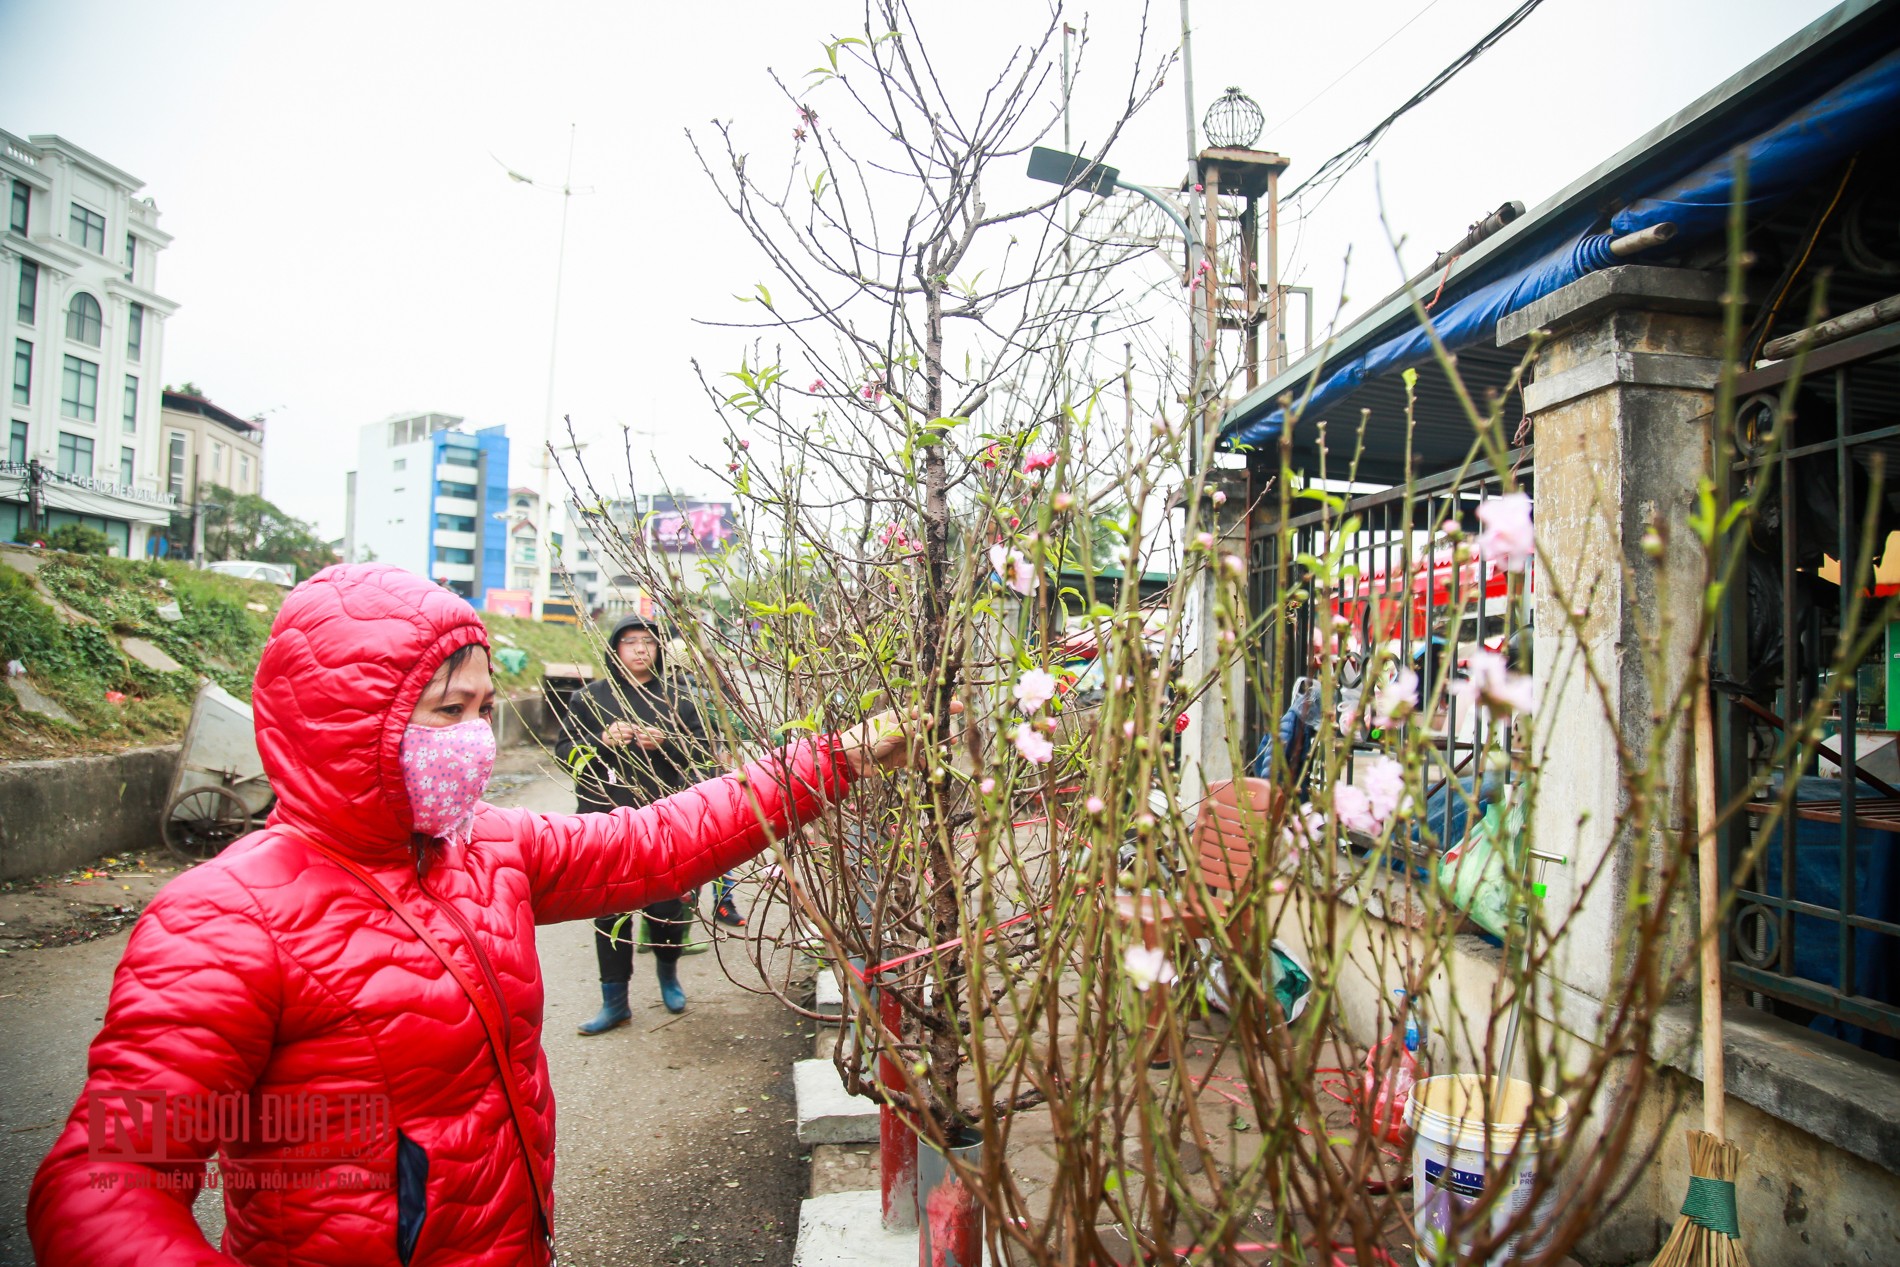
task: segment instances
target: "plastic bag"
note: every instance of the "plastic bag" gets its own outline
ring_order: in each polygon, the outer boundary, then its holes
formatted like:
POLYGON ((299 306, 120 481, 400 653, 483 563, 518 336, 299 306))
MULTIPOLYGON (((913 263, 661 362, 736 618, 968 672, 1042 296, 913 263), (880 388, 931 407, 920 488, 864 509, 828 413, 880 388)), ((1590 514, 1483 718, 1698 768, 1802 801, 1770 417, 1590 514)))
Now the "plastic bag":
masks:
POLYGON ((1369 1051, 1362 1070, 1352 1086, 1353 1121, 1386 1143, 1402 1149, 1409 1145, 1408 1109, 1410 1092, 1419 1079, 1418 1052, 1423 1036, 1415 1009, 1403 1001, 1407 991, 1399 990, 1405 1021, 1403 1030, 1390 1033, 1369 1051))
POLYGON ((1492 936, 1502 939, 1510 922, 1511 890, 1506 861, 1514 861, 1522 839, 1525 815, 1520 805, 1506 813, 1494 802, 1486 807, 1484 816, 1468 830, 1463 840, 1445 852, 1440 862, 1439 881, 1450 901, 1492 936))
MULTIPOLYGON (((1312 984, 1310 974, 1285 944, 1276 939, 1271 942, 1271 949, 1268 979, 1277 1001, 1289 1024, 1297 1020, 1306 1007, 1312 984)), ((1231 992, 1227 981, 1224 964, 1216 959, 1210 967, 1205 980, 1208 1003, 1223 1014, 1229 1013, 1231 1008, 1231 992)), ((1211 944, 1204 939, 1200 943, 1204 954, 1211 944)))
POLYGON ((1388 1035, 1369 1055, 1357 1083, 1358 1097, 1354 1107, 1354 1118, 1375 1136, 1396 1147, 1404 1148, 1411 1140, 1407 1119, 1410 1092, 1418 1079, 1417 1058, 1412 1052, 1393 1046, 1394 1039, 1388 1035), (1382 1058, 1386 1070, 1382 1078, 1379 1073, 1382 1058))

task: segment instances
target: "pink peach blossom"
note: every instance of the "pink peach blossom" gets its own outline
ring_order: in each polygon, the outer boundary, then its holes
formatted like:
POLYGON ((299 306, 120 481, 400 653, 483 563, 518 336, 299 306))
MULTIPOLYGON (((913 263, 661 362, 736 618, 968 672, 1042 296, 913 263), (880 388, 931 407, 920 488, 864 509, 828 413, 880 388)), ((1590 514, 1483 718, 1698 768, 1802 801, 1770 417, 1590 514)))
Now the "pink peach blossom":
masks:
POLYGON ((1372 814, 1370 801, 1364 790, 1342 780, 1333 786, 1332 807, 1335 816, 1347 829, 1371 836, 1378 836, 1384 825, 1372 814))
POLYGON ((1028 714, 1036 712, 1056 693, 1057 681, 1053 674, 1041 669, 1029 669, 1020 676, 1012 691, 1021 712, 1028 714))
POLYGON ((1528 676, 1512 673, 1504 656, 1487 650, 1474 649, 1467 658, 1468 677, 1448 687, 1450 694, 1463 701, 1477 705, 1494 717, 1502 718, 1515 713, 1529 714, 1535 709, 1534 680, 1528 676))
POLYGON ((1124 967, 1135 989, 1145 992, 1153 986, 1171 984, 1179 978, 1161 948, 1130 946, 1124 954, 1124 967))
POLYGON ((1419 681, 1417 673, 1409 668, 1401 668, 1390 681, 1375 692, 1370 717, 1372 724, 1381 729, 1388 728, 1408 715, 1416 706, 1419 681))
POLYGON ((1477 542, 1478 550, 1484 558, 1498 561, 1507 571, 1522 572, 1534 553, 1534 540, 1531 499, 1523 493, 1513 493, 1487 499, 1478 506, 1477 514, 1481 527, 1477 542))
POLYGON ((1365 792, 1370 813, 1379 820, 1389 820, 1409 803, 1403 768, 1395 759, 1381 756, 1366 762, 1363 767, 1360 782, 1365 792))
POLYGON ((988 554, 994 572, 1014 591, 1025 596, 1033 592, 1036 586, 1035 568, 1020 552, 998 543, 990 547, 988 554))
POLYGON ((1053 744, 1031 726, 1025 725, 1017 729, 1013 742, 1019 754, 1034 764, 1044 764, 1049 762, 1053 755, 1053 744))

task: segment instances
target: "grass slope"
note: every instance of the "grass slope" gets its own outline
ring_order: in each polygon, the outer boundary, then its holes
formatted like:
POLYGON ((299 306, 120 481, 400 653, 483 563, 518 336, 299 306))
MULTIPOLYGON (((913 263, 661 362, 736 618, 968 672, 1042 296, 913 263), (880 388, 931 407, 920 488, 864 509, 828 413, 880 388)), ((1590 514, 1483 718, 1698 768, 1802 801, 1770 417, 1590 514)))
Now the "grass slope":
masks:
MULTIPOLYGON (((247 701, 259 656, 285 592, 269 585, 196 570, 174 562, 122 560, 0 547, 0 662, 20 661, 32 686, 73 715, 75 726, 49 719, 22 708, 12 690, 0 690, 0 760, 36 759, 173 742, 182 737, 200 678, 209 678, 247 701), (144 639, 181 666, 175 671, 156 671, 124 651, 127 638, 144 639)), ((597 662, 599 655, 581 629, 498 616, 483 616, 496 648, 519 647, 529 658, 519 673, 497 667, 497 687, 505 696, 537 691, 546 662, 597 662)))

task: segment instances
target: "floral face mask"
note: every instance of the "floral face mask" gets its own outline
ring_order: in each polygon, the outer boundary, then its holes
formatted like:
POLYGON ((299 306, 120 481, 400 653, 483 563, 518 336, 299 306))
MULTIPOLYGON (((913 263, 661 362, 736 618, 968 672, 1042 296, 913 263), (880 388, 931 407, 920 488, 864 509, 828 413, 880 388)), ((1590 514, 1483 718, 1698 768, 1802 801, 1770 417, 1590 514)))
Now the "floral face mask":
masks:
POLYGON ((478 719, 440 728, 411 724, 406 731, 400 753, 414 830, 430 837, 454 837, 466 831, 474 807, 491 776, 496 758, 496 744, 489 722, 478 719))

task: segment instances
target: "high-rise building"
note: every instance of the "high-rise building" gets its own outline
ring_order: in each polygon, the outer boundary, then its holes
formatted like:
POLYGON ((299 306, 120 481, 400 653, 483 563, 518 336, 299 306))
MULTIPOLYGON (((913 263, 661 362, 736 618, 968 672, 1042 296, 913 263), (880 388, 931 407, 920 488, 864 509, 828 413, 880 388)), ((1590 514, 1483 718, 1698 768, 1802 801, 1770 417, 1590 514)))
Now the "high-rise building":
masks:
POLYGON ((510 506, 508 488, 509 443, 503 425, 465 432, 462 417, 438 412, 400 413, 360 429, 358 467, 346 476, 347 518, 345 557, 348 561, 376 560, 395 564, 437 581, 481 607, 488 589, 507 589, 510 506))
POLYGON ((9 359, 11 373, 4 418, 7 447, 0 469, 0 541, 73 523, 104 533, 114 554, 140 557, 163 549, 174 508, 160 421, 164 324, 178 306, 155 291, 158 256, 170 243, 152 199, 136 197, 144 182, 56 135, 21 137, 0 131, 0 190, 7 216, 0 238, 0 349, 9 359))

